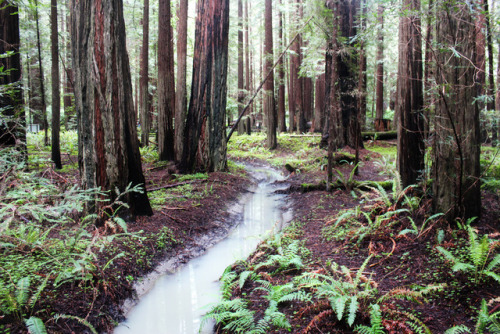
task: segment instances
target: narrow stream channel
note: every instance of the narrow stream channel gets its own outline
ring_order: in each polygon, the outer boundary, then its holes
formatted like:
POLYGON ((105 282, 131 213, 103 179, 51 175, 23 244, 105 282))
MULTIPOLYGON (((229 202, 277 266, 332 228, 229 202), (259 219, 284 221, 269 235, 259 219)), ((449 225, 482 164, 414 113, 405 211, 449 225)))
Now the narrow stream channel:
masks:
MULTIPOLYGON (((219 278, 227 266, 239 259, 244 259, 254 251, 257 245, 270 230, 279 231, 291 218, 291 213, 284 213, 279 208, 284 196, 274 192, 281 187, 272 184, 276 181, 283 180, 283 176, 273 169, 247 165, 246 170, 258 181, 258 185, 244 202, 241 222, 231 231, 227 237, 199 257, 193 259, 173 273, 164 275, 159 278, 149 292, 143 296, 127 315, 127 319, 115 329, 114 334, 131 333, 138 333, 189 334, 198 333, 202 315, 208 311, 206 306, 219 300, 219 278)), ((201 333, 213 333, 211 326, 207 324, 201 333)))

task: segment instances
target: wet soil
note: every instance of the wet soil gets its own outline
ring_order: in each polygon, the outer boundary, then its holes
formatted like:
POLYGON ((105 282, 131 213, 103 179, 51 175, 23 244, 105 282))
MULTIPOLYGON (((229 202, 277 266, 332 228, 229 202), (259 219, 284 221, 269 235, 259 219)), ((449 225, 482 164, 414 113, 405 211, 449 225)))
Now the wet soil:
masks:
MULTIPOLYGON (((82 286, 77 283, 63 285, 57 294, 43 296, 37 307, 39 316, 48 318, 57 313, 75 315, 87 320, 100 332, 110 332, 123 317, 123 303, 136 295, 133 284, 152 272, 166 259, 176 258, 173 267, 183 264, 204 251, 215 239, 223 237, 234 221, 226 209, 248 191, 253 181, 243 172, 233 173, 211 173, 207 180, 191 183, 191 192, 200 195, 190 198, 173 196, 150 217, 139 217, 129 224, 129 233, 141 232, 144 239, 131 238, 121 239, 99 256, 97 267, 101 267, 122 251, 128 255, 114 260, 108 270, 97 274, 94 280, 82 286), (166 242, 159 244, 160 230, 167 226, 173 233, 166 242)), ((343 240, 327 240, 322 234, 323 228, 334 223, 338 212, 361 205, 377 205, 351 191, 337 189, 330 193, 323 191, 289 191, 287 206, 293 208, 295 221, 304 222, 303 233, 300 237, 311 253, 308 259, 308 271, 324 272, 332 261, 355 271, 370 254, 375 256, 368 269, 382 293, 397 287, 423 286, 433 283, 446 283, 448 287, 422 304, 408 304, 433 333, 443 333, 448 328, 458 324, 474 325, 473 319, 482 299, 489 300, 499 296, 498 286, 493 283, 473 285, 465 275, 453 273, 435 251, 437 230, 444 230, 446 236, 442 243, 448 247, 457 248, 461 245, 456 234, 466 240, 466 232, 453 232, 450 225, 440 222, 418 239, 411 236, 398 236, 398 232, 410 226, 407 218, 395 224, 393 232, 373 236, 358 244, 343 240)), ((292 333, 349 333, 353 330, 338 322, 334 314, 328 311, 329 304, 316 303, 312 308, 296 301, 279 309, 291 319, 292 333)), ((483 217, 474 225, 481 234, 486 233, 498 241, 500 228, 500 202, 497 194, 483 193, 483 217)), ((157 167, 145 166, 150 198, 155 198, 157 192, 164 186, 177 184, 174 166, 157 167)), ((356 180, 383 180, 387 178, 375 163, 376 154, 362 150, 361 157, 364 163, 356 180)), ((49 321, 45 324, 51 333, 88 333, 88 329, 74 320, 49 321)), ((287 180, 295 190, 305 183, 319 183, 327 177, 324 170, 308 173, 292 173, 287 180)), ((253 301, 250 306, 256 312, 256 316, 262 315, 267 306, 248 283, 240 292, 253 301)), ((76 173, 56 173, 47 169, 44 173, 56 183, 76 183, 76 173)), ((391 333, 412 333, 411 329, 403 323, 386 321, 383 326, 391 333)), ((430 200, 424 197, 420 207, 414 215, 414 219, 421 219, 430 213, 430 200)), ((298 273, 289 272, 268 278, 274 283, 288 282, 298 273)), ((12 334, 25 332, 24 326, 12 324, 6 327, 12 334)), ((345 176, 350 173, 352 165, 336 166, 345 176)), ((111 233, 104 226, 92 233, 111 233)), ((369 323, 367 310, 363 315, 364 323, 369 323)), ((284 330, 274 330, 280 333, 289 332, 284 330)), ((10 319, 0 319, 5 324, 10 319)), ((491 308, 499 308, 498 302, 491 308)))

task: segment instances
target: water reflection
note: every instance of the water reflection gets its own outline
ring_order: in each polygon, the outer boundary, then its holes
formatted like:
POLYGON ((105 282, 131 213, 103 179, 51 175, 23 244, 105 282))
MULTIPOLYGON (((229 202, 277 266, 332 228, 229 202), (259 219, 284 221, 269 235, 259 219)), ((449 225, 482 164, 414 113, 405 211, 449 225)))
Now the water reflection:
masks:
MULTIPOLYGON (((281 229, 282 225, 287 219, 278 208, 283 195, 274 194, 276 187, 273 182, 284 179, 281 175, 275 171, 267 168, 247 166, 247 169, 259 182, 255 192, 244 205, 242 221, 225 239, 210 249, 203 255, 194 259, 174 273, 160 277, 152 288, 131 311, 127 316, 127 320, 119 325, 115 330, 114 334, 131 333, 150 333, 187 334, 198 333, 201 316, 207 312, 206 306, 219 300, 219 285, 218 280, 224 269, 236 260, 246 258, 255 248, 260 240, 269 232, 274 229, 281 229)), ((208 325, 200 333, 212 333, 212 326, 208 325)))

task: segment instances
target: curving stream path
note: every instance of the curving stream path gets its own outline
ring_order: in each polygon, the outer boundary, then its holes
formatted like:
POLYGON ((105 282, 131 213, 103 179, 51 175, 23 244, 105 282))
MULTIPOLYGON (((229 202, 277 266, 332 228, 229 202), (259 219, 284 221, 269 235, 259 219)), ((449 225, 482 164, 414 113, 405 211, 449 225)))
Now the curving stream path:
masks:
MULTIPOLYGON (((280 173, 267 167, 258 167, 250 165, 245 165, 246 170, 257 180, 258 184, 251 194, 242 201, 241 219, 238 225, 231 230, 226 238, 215 245, 202 255, 191 260, 173 273, 160 276, 151 288, 127 314, 127 320, 121 323, 115 330, 114 334, 147 333, 180 334, 191 334, 199 332, 201 316, 208 311, 207 305, 219 301, 219 285, 218 280, 226 267, 237 260, 246 258, 254 251, 257 245, 270 230, 279 231, 291 218, 291 213, 280 210, 284 195, 276 194, 275 191, 287 185, 277 186, 273 183, 284 179, 280 173)), ((206 325, 200 333, 213 333, 212 326, 206 325)))

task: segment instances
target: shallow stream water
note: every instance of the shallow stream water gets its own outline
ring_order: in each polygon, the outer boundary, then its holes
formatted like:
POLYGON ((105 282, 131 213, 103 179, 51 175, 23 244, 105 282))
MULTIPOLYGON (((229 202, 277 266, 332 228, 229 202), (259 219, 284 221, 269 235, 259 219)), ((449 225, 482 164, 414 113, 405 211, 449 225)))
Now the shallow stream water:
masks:
MULTIPOLYGON (((189 261, 186 265, 178 268, 175 272, 159 276, 148 292, 141 296, 137 304, 128 312, 126 321, 122 322, 115 330, 114 334, 137 333, 190 334, 199 333, 201 318, 208 310, 207 306, 220 300, 219 285, 218 280, 226 267, 237 260, 246 258, 253 252, 260 241, 271 232, 279 231, 291 217, 290 212, 284 212, 280 209, 284 195, 276 194, 275 191, 286 186, 272 184, 276 181, 283 180, 283 176, 276 171, 267 167, 259 167, 247 165, 246 169, 257 181, 257 186, 253 189, 251 194, 243 199, 239 207, 240 212, 233 216, 240 218, 238 224, 229 233, 227 237, 210 248, 202 255, 189 261)), ((207 324, 200 333, 213 333, 212 324, 207 324)))

